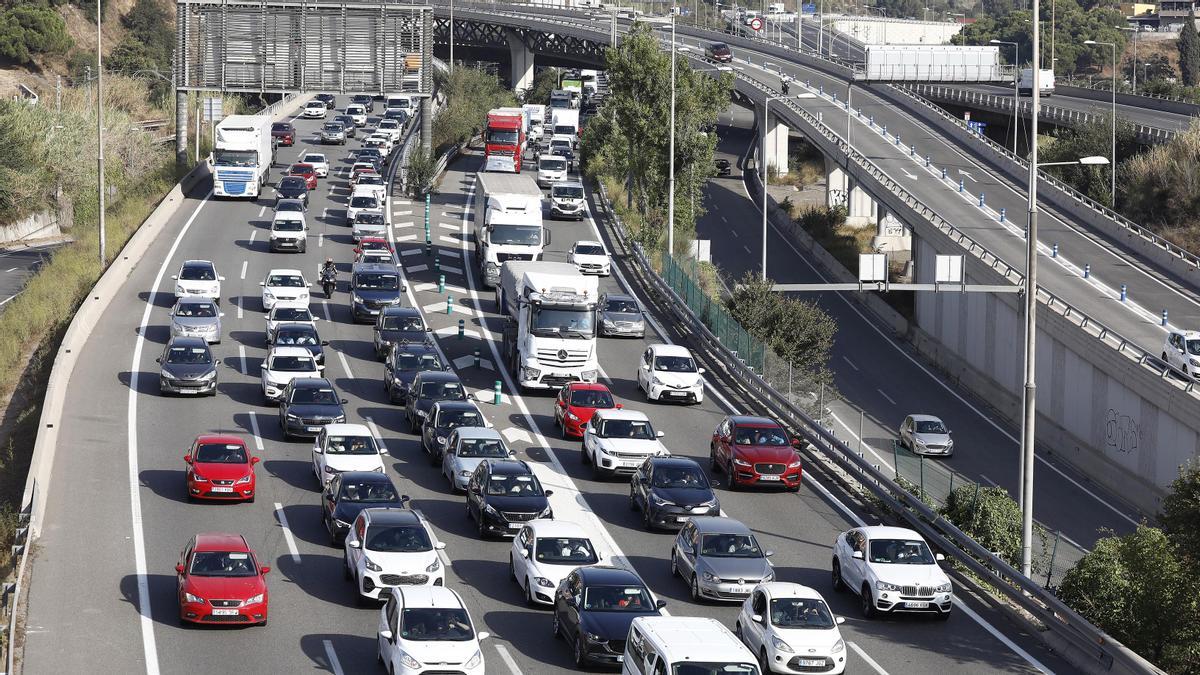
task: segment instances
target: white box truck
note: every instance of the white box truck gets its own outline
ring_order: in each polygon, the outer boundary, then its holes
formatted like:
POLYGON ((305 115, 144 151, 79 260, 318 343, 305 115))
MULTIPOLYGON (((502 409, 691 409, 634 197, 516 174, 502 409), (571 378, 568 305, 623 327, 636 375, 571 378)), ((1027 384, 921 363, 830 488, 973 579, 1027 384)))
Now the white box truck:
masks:
POLYGON ((499 282, 501 266, 508 260, 531 261, 540 260, 545 246, 550 243, 550 229, 543 227, 542 208, 542 192, 529 174, 481 172, 476 174, 474 205, 475 254, 484 286, 493 287, 499 282))
POLYGON ((520 387, 534 389, 556 389, 575 381, 596 382, 599 374, 595 325, 599 287, 597 278, 583 275, 570 263, 509 261, 503 265, 496 304, 505 316, 503 359, 520 387))
POLYGON ((528 104, 523 106, 524 115, 527 121, 527 136, 530 141, 537 141, 542 140, 546 118, 547 105, 542 104, 528 104))
POLYGON ((270 169, 274 159, 274 140, 271 134, 272 119, 266 115, 231 115, 220 121, 215 128, 215 140, 212 162, 214 195, 218 197, 240 197, 257 198, 269 179, 270 169))
POLYGON ((550 135, 568 135, 572 137, 573 143, 577 143, 578 139, 579 123, 579 111, 575 109, 553 108, 551 111, 551 126, 550 135))
MULTIPOLYGON (((1054 92, 1055 88, 1055 75, 1053 70, 1047 69, 1040 69, 1039 83, 1040 96, 1050 97, 1054 92)), ((1026 96, 1031 96, 1034 84, 1033 81, 1034 73, 1032 68, 1023 68, 1019 74, 1017 87, 1019 95, 1026 96)))

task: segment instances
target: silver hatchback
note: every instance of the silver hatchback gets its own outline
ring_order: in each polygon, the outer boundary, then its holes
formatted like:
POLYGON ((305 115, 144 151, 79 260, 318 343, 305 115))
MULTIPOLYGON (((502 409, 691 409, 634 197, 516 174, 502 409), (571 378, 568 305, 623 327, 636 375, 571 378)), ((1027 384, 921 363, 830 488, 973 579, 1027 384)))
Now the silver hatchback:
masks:
POLYGON ((209 343, 220 343, 222 331, 221 320, 223 313, 212 299, 193 297, 185 297, 178 300, 171 311, 171 337, 193 337, 202 338, 209 343))
POLYGON ((929 415, 914 414, 906 417, 902 423, 899 432, 899 444, 904 448, 915 454, 924 455, 936 455, 949 456, 953 454, 954 448, 954 443, 951 437, 951 433, 943 422, 937 417, 929 415))
POLYGON ((678 534, 671 552, 671 575, 680 577, 689 584, 693 601, 700 602, 706 599, 722 601, 743 601, 757 584, 772 582, 775 577, 773 567, 768 559, 774 552, 762 550, 750 529, 740 521, 725 517, 704 516, 690 518, 678 534))
POLYGON ((442 464, 442 471, 447 480, 452 491, 464 492, 477 466, 485 459, 508 459, 513 456, 500 434, 494 428, 478 427, 462 427, 453 430, 447 442, 442 464))

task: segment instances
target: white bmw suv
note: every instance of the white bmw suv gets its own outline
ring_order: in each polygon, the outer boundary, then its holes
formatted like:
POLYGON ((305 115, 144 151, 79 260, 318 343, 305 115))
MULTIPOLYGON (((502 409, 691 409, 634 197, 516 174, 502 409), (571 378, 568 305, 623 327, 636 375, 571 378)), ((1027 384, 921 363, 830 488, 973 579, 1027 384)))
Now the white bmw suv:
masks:
POLYGON ((835 590, 859 593, 863 616, 869 619, 886 613, 912 612, 931 613, 943 620, 950 618, 953 600, 951 581, 937 563, 945 558, 940 554, 933 554, 921 536, 913 530, 886 526, 866 526, 852 529, 838 536, 834 546, 832 565, 832 579, 835 590))

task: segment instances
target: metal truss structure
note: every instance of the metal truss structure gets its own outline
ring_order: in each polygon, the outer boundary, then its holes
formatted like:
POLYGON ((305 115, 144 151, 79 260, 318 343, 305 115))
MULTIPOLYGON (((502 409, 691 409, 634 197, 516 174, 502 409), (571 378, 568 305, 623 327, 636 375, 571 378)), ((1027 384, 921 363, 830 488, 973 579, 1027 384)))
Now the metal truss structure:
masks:
MULTIPOLYGON (((455 15, 455 43, 462 46, 507 49, 511 46, 506 36, 514 36, 531 51, 540 55, 555 56, 592 62, 603 63, 606 44, 587 38, 564 33, 549 32, 542 29, 518 26, 505 26, 497 22, 494 17, 482 19, 476 17, 479 12, 461 11, 455 15)), ((433 38, 437 45, 446 45, 449 41, 449 19, 445 15, 444 8, 439 7, 438 15, 435 20, 433 38)))

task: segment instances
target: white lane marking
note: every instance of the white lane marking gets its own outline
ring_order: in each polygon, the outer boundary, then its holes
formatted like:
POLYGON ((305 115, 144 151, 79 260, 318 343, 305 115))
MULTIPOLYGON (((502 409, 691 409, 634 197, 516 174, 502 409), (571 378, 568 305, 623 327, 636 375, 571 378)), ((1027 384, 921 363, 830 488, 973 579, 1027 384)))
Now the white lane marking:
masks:
POLYGON ((247 362, 246 358, 246 354, 244 345, 239 345, 238 350, 239 354, 240 366, 240 372, 245 375, 248 375, 247 362))
POLYGON ((321 304, 324 315, 325 321, 332 321, 331 316, 330 309, 327 300, 322 300, 321 304))
POLYGON ((249 243, 253 244, 256 238, 257 232, 256 228, 255 230, 252 230, 249 240, 249 243))
POLYGON ((843 355, 843 360, 851 367, 856 371, 859 371, 859 368, 848 358, 844 356, 843 355))
POLYGON ((383 440, 383 437, 376 425, 372 417, 368 416, 363 417, 367 423, 367 425, 383 454, 390 454, 383 440))
POLYGON ((327 218, 328 212, 328 208, 326 207, 322 209, 321 215, 321 219, 323 220, 327 218))
POLYGON ((887 671, 884 669, 862 649, 855 643, 847 640, 847 645, 854 651, 872 668, 880 675, 888 675, 887 671))
POLYGON ((19 295, 20 295, 20 292, 6 298, 2 301, 0 301, 0 306, 2 306, 10 301, 14 299, 19 295))
POLYGON ((344 675, 344 674, 337 656, 330 640, 323 640, 324 648, 331 672, 335 675, 344 675))
POLYGON ((354 379, 354 377, 347 361, 343 352, 339 351, 337 353, 340 361, 349 379, 354 379))
POLYGON ((266 209, 265 205, 260 208, 260 209, 257 215, 261 218, 264 214, 266 209))
POLYGON ((251 431, 254 441, 256 449, 261 452, 264 451, 264 447, 259 427, 257 421, 257 413, 254 411, 250 411, 249 416, 251 431))
POLYGON ((401 256, 405 256, 420 255, 423 251, 418 248, 416 249, 410 249, 399 252, 401 256))
POLYGON ((1025 650, 1019 646, 984 619, 955 595, 953 599, 954 606, 973 620, 996 639, 1002 643, 1036 669, 1047 675, 1055 675, 1053 671, 1039 661, 1025 650))
POLYGON ((286 543, 292 559, 293 563, 300 563, 301 560, 295 540, 291 531, 281 503, 274 502, 277 519, 283 531, 286 543))
POLYGON ((867 450, 887 468, 894 471, 894 467, 872 446, 859 437, 857 433, 839 417, 830 410, 830 416, 843 428, 844 428, 855 441, 861 443, 861 446, 867 450))
POLYGON ((323 233, 318 233, 318 246, 319 248, 323 247, 324 233, 322 232, 323 233))
POLYGON ((462 268, 454 266, 442 264, 439 267, 440 270, 444 272, 459 275, 463 274, 462 268))
POLYGON ((419 264, 417 265, 411 266, 406 270, 410 273, 416 273, 425 271, 429 268, 423 264, 419 264))
POLYGON ((237 316, 238 320, 243 319, 244 314, 244 310, 243 306, 246 298, 246 296, 238 296, 236 303, 237 307, 237 316))
POLYGON ((142 520, 137 418, 141 358, 145 343, 145 335, 158 290, 167 269, 185 235, 213 194, 211 189, 200 202, 180 230, 162 261, 152 285, 139 327, 132 360, 127 409, 127 438, 128 484, 130 495, 131 521, 137 581, 137 601, 146 675, 156 675, 160 672, 157 654, 146 561, 144 528, 142 520))
POLYGON ((743 245, 743 249, 748 253, 752 253, 751 249, 746 245, 743 245))
POLYGON ((498 643, 494 643, 494 647, 509 670, 514 675, 523 675, 522 672, 513 658, 505 646, 498 643))
POLYGON ((245 280, 248 267, 248 260, 244 260, 241 269, 240 275, 240 279, 245 280))
POLYGON ((15 271, 20 268, 16 267, 11 267, 13 268, 9 268, 6 272, 10 273, 15 271))
POLYGON ((886 400, 894 406, 896 405, 896 402, 881 389, 877 388, 877 392, 881 394, 886 400))

